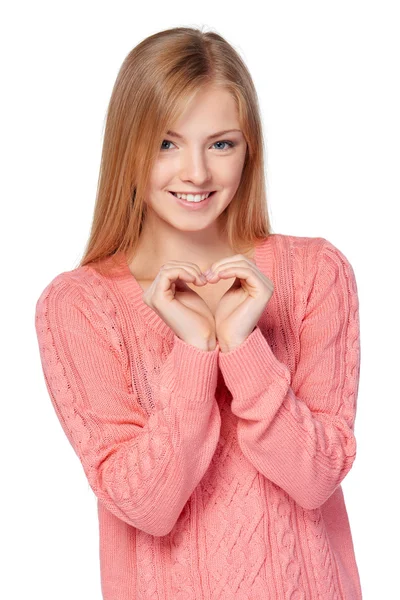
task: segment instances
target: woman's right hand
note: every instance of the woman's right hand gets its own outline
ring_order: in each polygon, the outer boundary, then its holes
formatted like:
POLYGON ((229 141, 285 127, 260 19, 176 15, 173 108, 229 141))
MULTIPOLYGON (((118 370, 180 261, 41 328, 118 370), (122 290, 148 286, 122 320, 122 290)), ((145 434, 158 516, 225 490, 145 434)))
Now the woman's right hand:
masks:
POLYGON ((203 350, 214 350, 216 345, 216 336, 214 315, 201 297, 184 282, 192 283, 199 286, 207 284, 207 280, 202 278, 200 269, 194 262, 168 261, 162 267, 152 283, 143 294, 143 301, 158 314, 180 339, 203 350))

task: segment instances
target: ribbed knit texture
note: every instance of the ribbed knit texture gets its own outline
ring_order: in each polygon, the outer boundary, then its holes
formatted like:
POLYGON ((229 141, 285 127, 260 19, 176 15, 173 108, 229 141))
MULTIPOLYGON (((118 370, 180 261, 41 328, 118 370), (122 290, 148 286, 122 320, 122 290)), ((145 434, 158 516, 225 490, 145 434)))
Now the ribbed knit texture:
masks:
POLYGON ((48 392, 65 434, 79 458, 98 503, 101 580, 104 600, 360 600, 361 588, 341 483, 351 468, 357 452, 354 432, 360 365, 359 307, 355 275, 346 257, 326 239, 273 234, 256 247, 255 264, 274 283, 274 293, 253 332, 233 351, 221 353, 218 343, 214 351, 203 351, 183 341, 142 299, 142 289, 130 271, 124 254, 105 259, 114 265, 111 274, 99 274, 89 265, 56 275, 37 300, 35 321, 42 365, 48 392))

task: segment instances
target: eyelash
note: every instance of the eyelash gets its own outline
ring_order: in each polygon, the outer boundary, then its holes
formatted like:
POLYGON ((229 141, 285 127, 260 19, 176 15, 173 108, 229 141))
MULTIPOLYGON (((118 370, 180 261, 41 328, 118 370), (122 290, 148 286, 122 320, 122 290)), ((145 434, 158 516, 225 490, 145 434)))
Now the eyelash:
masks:
MULTIPOLYGON (((223 143, 228 144, 229 148, 227 148, 219 151, 224 152, 225 152, 229 149, 233 148, 236 144, 236 143, 226 140, 221 140, 216 142, 212 145, 214 145, 218 143, 223 143)), ((174 143, 172 141, 165 139, 162 143, 166 142, 170 143, 174 143)), ((161 151, 165 151, 171 149, 169 148, 165 148, 161 147, 161 151)))

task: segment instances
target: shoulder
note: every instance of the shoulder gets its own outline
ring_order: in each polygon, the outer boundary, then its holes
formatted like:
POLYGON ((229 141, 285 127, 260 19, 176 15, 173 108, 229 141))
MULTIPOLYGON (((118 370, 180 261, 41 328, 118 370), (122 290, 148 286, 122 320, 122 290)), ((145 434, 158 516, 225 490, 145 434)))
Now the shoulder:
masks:
POLYGON ((317 253, 326 245, 332 245, 328 240, 322 237, 299 236, 287 234, 275 233, 271 233, 263 242, 264 245, 268 244, 269 240, 274 245, 277 250, 286 251, 296 251, 298 250, 310 253, 317 253))
POLYGON ((280 234, 276 233, 269 236, 262 244, 266 245, 271 237, 271 243, 274 244, 275 252, 277 258, 286 256, 289 260, 291 259, 294 267, 300 268, 299 259, 303 267, 308 271, 322 262, 342 264, 346 267, 351 269, 350 263, 346 255, 335 245, 329 240, 323 237, 298 236, 286 234, 280 234))
MULTIPOLYGON (((352 265, 344 252, 329 240, 323 237, 311 237, 280 234, 274 234, 270 241, 274 255, 274 268, 273 273, 276 280, 285 291, 285 303, 290 305, 291 289, 293 293, 292 303, 300 319, 311 299, 319 299, 325 294, 333 294, 350 297, 353 303, 357 305, 357 284, 352 265)), ((263 244, 268 245, 268 237, 263 244)))
POLYGON ((51 279, 41 292, 36 302, 35 311, 35 323, 37 331, 43 333, 45 329, 55 329, 59 331, 63 328, 76 326, 93 328, 114 347, 119 350, 121 346, 120 336, 117 330, 115 317, 116 311, 116 306, 107 277, 89 266, 83 266, 67 271, 61 272, 51 279))
POLYGON ((90 265, 80 266, 73 269, 59 273, 50 280, 41 292, 37 301, 36 306, 40 305, 44 302, 48 301, 49 298, 62 300, 65 302, 70 302, 79 298, 94 307, 100 303, 103 311, 104 306, 108 304, 111 290, 111 281, 115 274, 118 274, 117 267, 113 267, 113 263, 110 257, 99 262, 97 267, 90 265))
POLYGON ((72 270, 59 273, 50 280, 41 292, 36 303, 36 312, 50 302, 59 302, 67 303, 76 301, 90 295, 90 289, 92 285, 92 275, 87 267, 79 267, 72 270))

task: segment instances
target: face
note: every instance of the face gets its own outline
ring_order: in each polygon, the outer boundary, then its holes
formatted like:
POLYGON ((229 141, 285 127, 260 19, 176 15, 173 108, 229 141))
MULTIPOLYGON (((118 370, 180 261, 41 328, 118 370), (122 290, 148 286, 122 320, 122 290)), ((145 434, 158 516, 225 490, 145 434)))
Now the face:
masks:
POLYGON ((172 124, 165 136, 151 174, 149 193, 147 198, 148 212, 147 218, 154 220, 161 219, 182 231, 200 231, 215 224, 218 217, 230 203, 239 185, 245 159, 247 144, 240 128, 237 109, 233 98, 225 89, 206 88, 199 92, 176 122, 172 124), (213 192, 209 199, 198 203, 184 204, 170 192, 198 193, 213 192), (226 130, 227 133, 216 135, 213 134, 226 130))

